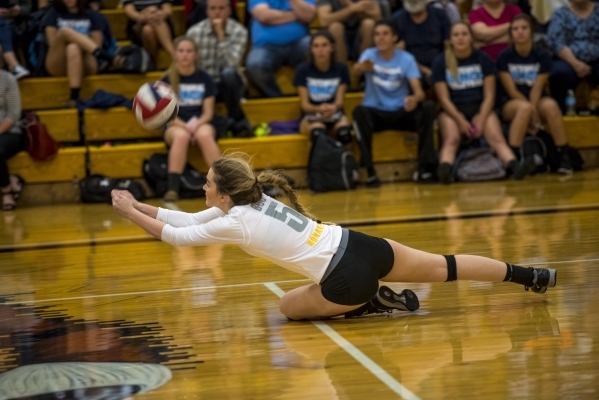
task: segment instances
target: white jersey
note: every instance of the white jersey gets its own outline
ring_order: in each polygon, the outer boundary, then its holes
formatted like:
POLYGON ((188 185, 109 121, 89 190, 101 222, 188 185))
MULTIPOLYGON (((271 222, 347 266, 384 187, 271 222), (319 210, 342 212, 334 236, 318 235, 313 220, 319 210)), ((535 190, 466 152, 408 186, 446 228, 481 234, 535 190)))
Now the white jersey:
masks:
POLYGON ((226 214, 221 210, 215 207, 193 214, 159 208, 157 219, 167 224, 162 230, 161 237, 163 241, 176 246, 220 244, 237 244, 243 250, 252 255, 264 258, 287 269, 300 273, 318 284, 340 244, 342 233, 342 227, 319 224, 271 197, 264 195, 261 200, 251 205, 235 206, 226 214))

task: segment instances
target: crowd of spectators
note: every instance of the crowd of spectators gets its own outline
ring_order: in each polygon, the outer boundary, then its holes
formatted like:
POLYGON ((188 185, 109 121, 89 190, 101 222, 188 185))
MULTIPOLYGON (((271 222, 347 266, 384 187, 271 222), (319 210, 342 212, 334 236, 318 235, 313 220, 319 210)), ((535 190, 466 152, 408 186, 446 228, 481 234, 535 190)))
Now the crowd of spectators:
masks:
MULTIPOLYGON (((190 17, 186 39, 174 40, 172 0, 120 0, 128 21, 126 30, 130 40, 144 49, 155 62, 162 48, 174 62, 164 80, 176 79, 179 90, 192 86, 189 96, 202 95, 198 99, 186 98, 199 114, 183 118, 167 130, 164 137, 172 149, 200 143, 208 164, 220 154, 214 138, 217 130, 210 127, 215 101, 224 101, 235 132, 253 132, 241 106, 249 81, 267 97, 283 97, 275 75, 284 64, 293 67, 304 116, 300 130, 313 134, 329 132, 347 145, 353 140, 350 125, 343 108, 343 98, 351 83, 347 61, 365 93, 363 104, 354 110, 354 134, 361 152, 361 165, 368 171, 368 187, 381 184, 372 163, 372 133, 385 129, 411 129, 419 133, 418 180, 449 183, 457 150, 474 139, 485 138, 513 177, 520 180, 531 170, 524 159, 518 160, 525 135, 533 135, 546 123, 562 156, 560 172, 571 173, 562 116, 566 109, 566 96, 583 80, 599 84, 599 8, 593 0, 553 0, 544 5, 556 9, 551 14, 536 1, 475 0, 467 15, 460 16, 459 5, 449 0, 248 0, 245 26, 239 20, 230 0, 198 0, 190 17), (433 149, 433 123, 437 119, 443 137, 438 157, 433 149), (322 31, 310 36, 310 25, 317 18, 322 31), (177 139, 184 134, 191 137, 184 146, 177 139), (507 136, 502 133, 502 123, 509 124, 507 136), (191 53, 194 57, 191 67, 185 64, 191 53), (522 8, 534 17, 522 18, 522 8)), ((31 75, 67 76, 71 93, 67 107, 75 107, 84 76, 111 71, 116 44, 107 19, 101 12, 101 0, 0 0, 0 33, 5 85, 11 86, 7 76, 19 80, 31 75)), ((0 135, 15 128, 0 121, 0 135)), ((0 185, 7 181, 0 175, 0 185)))

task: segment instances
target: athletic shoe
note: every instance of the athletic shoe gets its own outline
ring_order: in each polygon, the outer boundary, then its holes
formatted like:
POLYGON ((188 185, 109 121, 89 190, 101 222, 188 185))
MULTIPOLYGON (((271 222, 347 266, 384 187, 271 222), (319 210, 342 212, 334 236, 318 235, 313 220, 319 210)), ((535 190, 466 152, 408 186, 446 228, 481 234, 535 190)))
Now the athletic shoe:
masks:
POLYGON ((13 70, 12 72, 14 76, 17 80, 21 79, 30 75, 30 71, 20 65, 17 65, 13 70))
POLYGON ((437 183, 438 179, 437 178, 433 172, 423 171, 416 171, 413 176, 413 179, 415 182, 427 184, 432 183, 437 183))
POLYGON ((415 293, 409 289, 405 289, 398 293, 395 292, 387 286, 380 286, 376 299, 388 310, 381 310, 384 311, 398 310, 405 311, 416 311, 419 307, 419 301, 415 293))
POLYGON ((573 169, 569 155, 565 150, 563 155, 562 155, 559 167, 557 171, 560 174, 564 174, 568 175, 573 173, 573 169))
POLYGON ((180 199, 177 192, 173 190, 170 190, 166 192, 162 199, 163 201, 168 202, 174 202, 180 199))
POLYGON ((452 170, 452 165, 448 163, 441 163, 438 168, 437 173, 439 180, 440 184, 449 184, 452 182, 452 178, 451 174, 452 170))
POLYGON ((556 287, 556 277, 557 273, 555 269, 541 268, 533 268, 533 275, 534 273, 533 282, 533 286, 529 287, 525 285, 525 291, 531 289, 533 292, 541 294, 545 293, 548 287, 556 287))
POLYGON ((376 188, 381 186, 381 182, 377 175, 372 175, 367 178, 365 183, 367 188, 376 188))
POLYGON ((527 156, 523 161, 519 163, 515 160, 511 161, 508 166, 512 171, 513 175, 513 179, 518 180, 522 180, 526 176, 532 173, 536 169, 535 161, 533 156, 527 156))

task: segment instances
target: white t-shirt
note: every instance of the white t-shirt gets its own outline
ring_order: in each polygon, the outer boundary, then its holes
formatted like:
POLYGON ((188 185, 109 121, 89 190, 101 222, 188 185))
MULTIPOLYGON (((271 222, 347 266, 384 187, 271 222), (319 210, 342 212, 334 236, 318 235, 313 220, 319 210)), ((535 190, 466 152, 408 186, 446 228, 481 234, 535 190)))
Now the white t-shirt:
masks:
POLYGON ((180 246, 189 245, 236 244, 248 254, 264 258, 287 269, 300 273, 315 282, 319 283, 340 243, 342 235, 342 227, 319 224, 271 197, 264 195, 260 201, 251 205, 235 206, 226 214, 216 207, 193 214, 159 208, 157 219, 167 224, 162 230, 161 239, 170 244, 180 246))

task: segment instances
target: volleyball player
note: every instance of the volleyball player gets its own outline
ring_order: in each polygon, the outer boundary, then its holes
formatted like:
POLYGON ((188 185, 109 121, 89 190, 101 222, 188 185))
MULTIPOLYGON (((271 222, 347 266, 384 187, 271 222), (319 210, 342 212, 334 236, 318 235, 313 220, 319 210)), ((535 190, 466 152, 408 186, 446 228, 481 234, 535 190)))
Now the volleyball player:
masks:
POLYGON ((419 302, 414 292, 408 289, 396 293, 384 285, 379 288, 379 280, 386 282, 430 282, 453 281, 459 279, 497 282, 508 281, 520 284, 537 293, 542 293, 556 284, 556 269, 527 268, 473 255, 441 256, 413 249, 391 240, 373 237, 334 225, 322 224, 300 204, 294 191, 279 172, 263 171, 256 177, 245 155, 238 153, 224 156, 213 163, 207 175, 206 192, 206 203, 210 208, 197 214, 167 210, 138 202, 127 191, 112 191, 113 207, 117 213, 137 224, 153 236, 173 245, 236 244, 249 254, 262 257, 274 263, 308 277, 313 283, 289 291, 281 299, 280 310, 289 320, 320 319, 341 315, 350 317, 373 313, 390 312, 394 310, 413 311, 419 308, 419 302), (275 187, 285 194, 293 208, 263 194, 263 186, 275 187))

